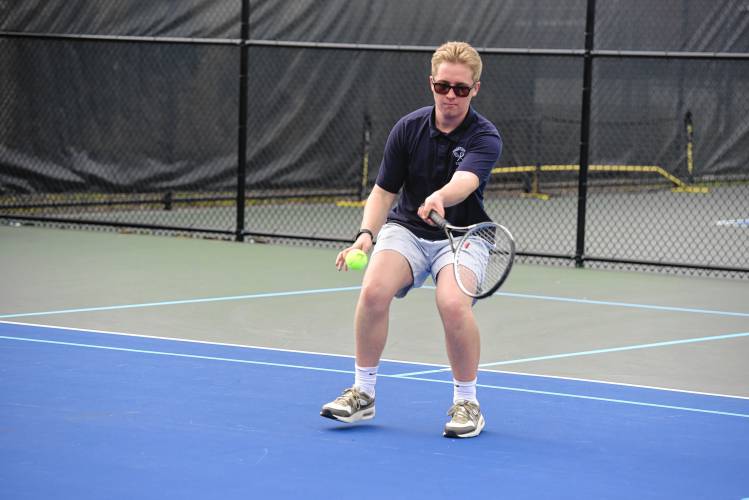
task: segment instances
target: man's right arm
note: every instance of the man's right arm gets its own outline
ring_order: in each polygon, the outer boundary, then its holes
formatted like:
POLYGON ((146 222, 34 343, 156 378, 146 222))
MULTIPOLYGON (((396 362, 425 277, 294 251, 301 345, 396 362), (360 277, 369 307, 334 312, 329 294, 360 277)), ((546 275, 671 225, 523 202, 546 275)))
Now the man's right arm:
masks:
POLYGON ((378 234, 385 222, 389 211, 395 201, 397 194, 388 191, 375 184, 372 191, 369 196, 365 205, 361 228, 371 231, 373 236, 371 236, 367 233, 360 234, 354 244, 354 248, 359 248, 367 252, 371 249, 374 237, 378 234))
POLYGON ((374 239, 386 221, 387 214, 396 199, 397 194, 391 193, 375 184, 375 185, 367 200, 364 211, 361 228, 371 231, 372 236, 366 232, 360 233, 352 245, 337 254, 335 265, 339 271, 343 269, 345 265, 345 257, 347 253, 354 249, 359 249, 367 253, 371 251, 374 239))
POLYGON ((390 132, 385 146, 382 163, 374 186, 365 205, 360 231, 352 245, 338 253, 336 260, 336 267, 341 271, 345 266, 345 257, 351 250, 356 249, 369 253, 373 246, 375 238, 386 221, 387 215, 396 200, 397 192, 403 184, 408 160, 408 155, 403 146, 403 119, 400 119, 390 132))

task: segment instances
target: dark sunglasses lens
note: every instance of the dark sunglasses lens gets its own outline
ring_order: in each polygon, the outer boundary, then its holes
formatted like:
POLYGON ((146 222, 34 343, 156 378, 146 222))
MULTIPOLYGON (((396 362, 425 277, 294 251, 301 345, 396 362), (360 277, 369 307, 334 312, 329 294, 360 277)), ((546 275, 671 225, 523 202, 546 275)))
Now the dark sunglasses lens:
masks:
POLYGON ((455 93, 456 96, 461 97, 466 97, 469 95, 470 91, 470 87, 464 86, 454 86, 453 89, 455 93))
POLYGON ((449 93, 451 87, 457 97, 466 97, 470 94, 471 87, 461 85, 457 86, 452 86, 448 84, 440 82, 433 82, 434 90, 439 94, 445 95, 449 93))
POLYGON ((434 82, 434 87, 435 91, 439 94, 446 94, 450 91, 450 86, 446 84, 437 82, 434 82))

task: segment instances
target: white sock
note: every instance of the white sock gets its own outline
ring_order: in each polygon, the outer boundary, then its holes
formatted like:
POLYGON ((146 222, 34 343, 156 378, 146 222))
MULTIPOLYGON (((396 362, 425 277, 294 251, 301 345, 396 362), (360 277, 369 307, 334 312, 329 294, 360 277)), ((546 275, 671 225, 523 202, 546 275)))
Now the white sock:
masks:
POLYGON ((461 400, 469 401, 478 404, 478 401, 476 397, 476 391, 477 377, 471 381, 463 382, 453 379, 454 385, 454 391, 453 402, 454 404, 461 400))
POLYGON ((361 367, 355 364, 355 380, 354 387, 374 398, 375 394, 375 388, 378 366, 370 367, 361 367))

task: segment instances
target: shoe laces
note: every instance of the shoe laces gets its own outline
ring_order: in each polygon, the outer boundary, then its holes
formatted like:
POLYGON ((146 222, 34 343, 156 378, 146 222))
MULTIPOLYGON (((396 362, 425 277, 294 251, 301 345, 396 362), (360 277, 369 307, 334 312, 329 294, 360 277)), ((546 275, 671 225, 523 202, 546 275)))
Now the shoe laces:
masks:
POLYGON ((337 398, 336 398, 335 402, 348 406, 355 410, 360 408, 360 401, 364 399, 363 394, 355 388, 351 387, 343 391, 343 393, 337 398))
POLYGON ((458 401, 449 409, 448 414, 455 421, 464 423, 472 419, 477 416, 480 410, 476 404, 468 401, 458 401))

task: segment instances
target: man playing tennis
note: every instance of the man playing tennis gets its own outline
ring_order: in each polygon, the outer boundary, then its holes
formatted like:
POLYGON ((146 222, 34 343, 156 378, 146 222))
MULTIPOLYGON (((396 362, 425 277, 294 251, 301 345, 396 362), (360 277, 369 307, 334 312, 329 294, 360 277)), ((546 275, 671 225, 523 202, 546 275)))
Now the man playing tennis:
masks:
MULTIPOLYGON (((444 233, 428 219, 432 209, 455 225, 464 226, 489 220, 483 206, 483 191, 492 170, 501 153, 502 141, 495 126, 471 108, 471 100, 479 92, 482 61, 475 49, 463 42, 448 42, 432 53, 430 83, 435 105, 416 110, 400 119, 390 132, 375 185, 366 202, 361 228, 352 246, 337 254, 336 265, 339 270, 345 269, 345 256, 351 250, 358 249, 368 252, 374 248, 363 282, 355 313, 356 359, 354 385, 333 401, 322 407, 321 416, 347 422, 373 418, 375 414, 375 385, 378 366, 387 339, 389 310, 393 297, 404 297, 411 288, 421 286, 430 274, 436 283, 436 303, 444 328, 448 356, 454 380, 453 404, 447 413, 452 419, 445 424, 444 435, 450 437, 476 437, 485 426, 476 395, 477 374, 480 352, 480 336, 472 310, 473 300, 459 290, 452 270, 453 254, 444 233), (400 191, 398 203, 391 209, 400 191)), ((479 259, 468 268, 478 277, 481 272, 481 263, 479 259)))

